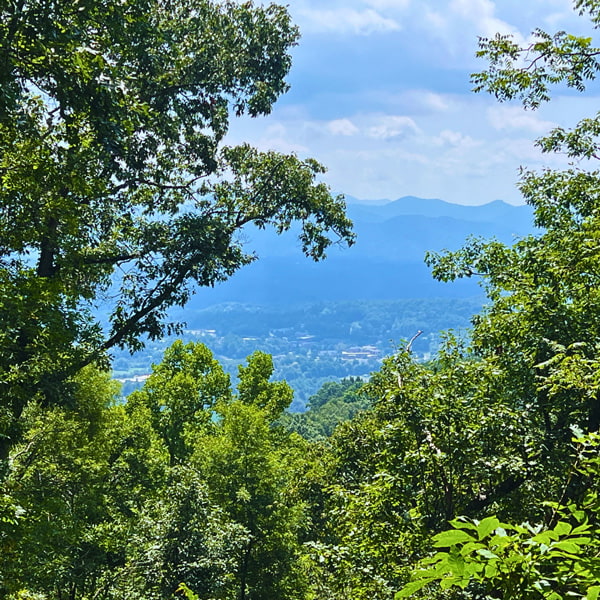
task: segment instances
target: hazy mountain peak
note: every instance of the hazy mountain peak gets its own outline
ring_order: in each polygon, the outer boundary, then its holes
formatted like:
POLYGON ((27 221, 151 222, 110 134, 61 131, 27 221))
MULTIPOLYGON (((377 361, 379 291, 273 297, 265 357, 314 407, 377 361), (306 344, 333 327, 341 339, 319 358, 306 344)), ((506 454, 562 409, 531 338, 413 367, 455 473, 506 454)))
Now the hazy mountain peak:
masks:
POLYGON ((351 197, 347 197, 348 212, 350 217, 358 221, 381 222, 401 216, 419 216, 432 218, 441 217, 447 217, 475 223, 495 223, 499 221, 514 223, 517 229, 530 229, 532 218, 532 211, 530 207, 525 205, 517 206, 509 204, 502 200, 495 200, 486 204, 478 205, 457 204, 434 198, 423 198, 407 195, 391 201, 384 202, 380 200, 361 200, 351 197))

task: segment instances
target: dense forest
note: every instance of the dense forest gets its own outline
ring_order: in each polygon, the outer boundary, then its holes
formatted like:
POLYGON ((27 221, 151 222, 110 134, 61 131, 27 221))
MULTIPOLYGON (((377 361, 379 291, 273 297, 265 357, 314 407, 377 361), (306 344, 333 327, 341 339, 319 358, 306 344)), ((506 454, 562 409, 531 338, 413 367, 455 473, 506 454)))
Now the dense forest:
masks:
MULTIPOLYGON (((332 243, 352 244, 355 238, 343 204, 319 179, 324 170, 316 161, 222 143, 233 115, 265 115, 283 91, 297 32, 284 7, 198 0, 14 1, 0 2, 0 383, 0 597, 12 600, 240 600, 543 599, 600 598, 600 364, 600 217, 599 172, 586 166, 599 155, 600 116, 583 119, 570 130, 556 128, 537 142, 543 152, 565 152, 578 166, 522 174, 519 186, 540 231, 511 244, 471 238, 461 250, 427 256, 434 277, 442 282, 468 277, 481 281, 487 299, 465 339, 448 333, 429 360, 418 360, 408 339, 365 381, 353 377, 327 384, 310 398, 306 414, 286 413, 294 395, 287 382, 274 379, 273 357, 257 349, 239 364, 236 386, 205 344, 173 341, 142 386, 122 401, 118 384, 111 377, 111 353, 120 348, 136 349, 178 331, 167 310, 185 304, 196 285, 209 287, 254 260, 239 234, 248 223, 282 232, 297 224, 301 248, 310 258, 321 260, 332 243), (96 318, 98 305, 109 306, 107 327, 96 318)), ((583 92, 600 67, 592 38, 535 30, 526 49, 505 35, 481 40, 479 54, 488 67, 472 77, 476 89, 533 108, 550 99, 551 88, 559 83, 583 92)), ((600 26, 600 1, 575 0, 581 16, 600 26)))

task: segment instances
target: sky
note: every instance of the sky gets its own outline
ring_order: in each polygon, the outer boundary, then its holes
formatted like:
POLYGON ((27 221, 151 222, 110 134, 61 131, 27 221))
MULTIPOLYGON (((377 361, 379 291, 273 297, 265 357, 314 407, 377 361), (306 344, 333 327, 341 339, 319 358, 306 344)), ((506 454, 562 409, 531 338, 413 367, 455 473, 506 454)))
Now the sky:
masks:
POLYGON ((552 33, 558 30, 590 34, 589 24, 572 9, 572 0, 288 0, 288 8, 303 37, 293 51, 293 65, 288 78, 292 89, 278 101, 270 116, 254 119, 246 118, 233 122, 227 143, 249 142, 258 147, 315 158, 329 169, 324 179, 334 191, 365 200, 391 200, 407 195, 439 199, 462 204, 480 204, 499 199, 515 204, 523 203, 516 185, 520 166, 535 170, 566 165, 564 158, 554 155, 540 155, 533 142, 555 125, 573 126, 578 119, 596 114, 600 91, 589 91, 583 96, 564 90, 537 111, 525 111, 517 104, 499 104, 492 96, 471 92, 470 73, 485 69, 485 63, 474 57, 479 36, 493 36, 496 32, 509 33, 525 43, 536 26, 552 33))

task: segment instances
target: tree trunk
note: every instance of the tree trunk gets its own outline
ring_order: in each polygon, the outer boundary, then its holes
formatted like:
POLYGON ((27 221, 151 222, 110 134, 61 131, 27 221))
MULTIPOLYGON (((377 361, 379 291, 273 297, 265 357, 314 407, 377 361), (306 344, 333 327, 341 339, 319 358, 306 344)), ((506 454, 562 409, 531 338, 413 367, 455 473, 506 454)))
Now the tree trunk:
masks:
POLYGON ((247 596, 246 594, 247 580, 247 576, 249 564, 251 549, 254 541, 250 540, 246 548, 242 561, 240 576, 240 585, 239 600, 246 600, 247 596))

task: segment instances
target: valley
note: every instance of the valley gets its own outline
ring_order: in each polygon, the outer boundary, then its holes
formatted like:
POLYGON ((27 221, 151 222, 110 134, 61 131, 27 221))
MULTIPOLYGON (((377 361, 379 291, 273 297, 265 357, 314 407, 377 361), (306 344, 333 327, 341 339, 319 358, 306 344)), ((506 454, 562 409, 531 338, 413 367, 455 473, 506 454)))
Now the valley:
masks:
POLYGON ((427 252, 459 248, 470 235, 494 238, 507 243, 533 232, 530 207, 514 206, 498 201, 479 206, 456 205, 440 200, 408 196, 391 202, 379 203, 347 198, 349 216, 353 219, 358 241, 350 248, 332 248, 325 262, 314 263, 300 255, 293 230, 279 237, 272 232, 254 229, 243 232, 242 241, 253 247, 260 259, 241 270, 228 280, 212 288, 199 289, 184 309, 170 311, 172 320, 183 324, 180 335, 147 344, 145 349, 132 356, 125 352, 116 352, 113 364, 114 377, 123 383, 122 394, 126 395, 143 384, 154 363, 159 363, 166 348, 177 338, 205 343, 235 380, 238 366, 256 349, 273 355, 276 379, 285 379, 295 391, 291 411, 303 411, 309 398, 326 382, 351 376, 366 377, 380 366, 382 358, 393 353, 419 330, 423 332, 412 347, 419 360, 425 360, 437 350, 443 331, 452 330, 459 335, 465 335, 472 315, 479 312, 484 302, 484 295, 476 280, 460 280, 450 284, 435 281, 424 261, 427 252))
MULTIPOLYGON (((413 352, 421 359, 426 359, 437 350, 442 330, 454 330, 457 335, 465 335, 472 315, 481 308, 481 296, 461 299, 451 298, 407 299, 391 301, 352 301, 312 303, 288 306, 253 305, 230 303, 188 311, 183 315, 187 324, 179 337, 186 342, 197 341, 206 345, 234 379, 237 374, 237 366, 256 350, 272 354, 275 367, 274 379, 285 379, 295 391, 291 411, 302 411, 309 397, 317 391, 324 382, 351 376, 366 377, 379 367, 383 357, 392 353, 420 330, 424 333, 413 343, 413 352)), ((152 363, 159 364, 165 350, 178 336, 148 344, 145 349, 132 356, 125 352, 115 353, 112 374, 123 384, 122 393, 126 395, 142 385, 150 371, 152 363)))

